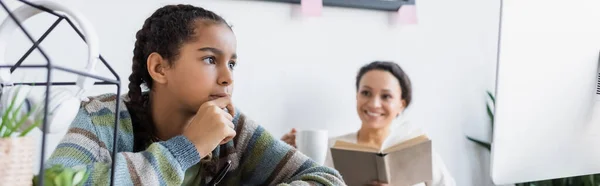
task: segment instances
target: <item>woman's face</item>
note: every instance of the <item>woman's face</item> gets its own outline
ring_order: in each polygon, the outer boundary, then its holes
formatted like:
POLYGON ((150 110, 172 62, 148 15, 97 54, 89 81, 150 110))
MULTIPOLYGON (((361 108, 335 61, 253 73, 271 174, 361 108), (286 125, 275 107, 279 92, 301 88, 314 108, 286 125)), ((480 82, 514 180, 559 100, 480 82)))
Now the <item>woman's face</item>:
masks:
POLYGON ((231 29, 226 24, 207 24, 206 22, 198 21, 195 31, 195 39, 187 42, 182 45, 179 51, 179 56, 166 71, 167 86, 166 90, 170 91, 169 95, 173 96, 187 111, 195 113, 203 103, 225 96, 231 96, 233 89, 233 69, 235 65, 237 57, 236 52, 236 39, 231 29))
POLYGON ((391 73, 381 70, 371 70, 363 75, 359 82, 357 97, 357 111, 359 116, 362 121, 362 127, 377 129, 383 128, 389 126, 392 122, 404 109, 405 102, 402 98, 402 91, 398 79, 394 77, 391 73))

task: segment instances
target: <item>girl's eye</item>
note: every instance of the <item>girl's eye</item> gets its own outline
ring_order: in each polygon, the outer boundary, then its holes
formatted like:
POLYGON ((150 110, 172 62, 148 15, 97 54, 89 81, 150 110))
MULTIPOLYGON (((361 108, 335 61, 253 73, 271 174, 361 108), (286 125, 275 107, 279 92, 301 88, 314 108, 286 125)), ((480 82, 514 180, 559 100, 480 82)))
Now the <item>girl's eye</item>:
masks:
POLYGON ((230 70, 231 68, 233 70, 237 64, 235 64, 237 63, 233 61, 229 63, 230 70))
POLYGON ((207 57, 203 59, 203 61, 209 64, 215 64, 216 62, 215 58, 213 57, 207 57))
POLYGON ((361 91, 361 95, 366 96, 370 96, 370 92, 368 91, 361 91))

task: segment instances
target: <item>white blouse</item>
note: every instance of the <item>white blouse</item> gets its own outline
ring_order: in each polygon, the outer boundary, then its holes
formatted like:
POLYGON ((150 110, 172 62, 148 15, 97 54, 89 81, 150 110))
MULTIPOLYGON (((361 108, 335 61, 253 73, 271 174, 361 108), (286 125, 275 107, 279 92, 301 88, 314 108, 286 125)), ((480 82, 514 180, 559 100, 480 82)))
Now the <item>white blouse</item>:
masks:
MULTIPOLYGON (((423 134, 419 129, 406 122, 399 123, 393 122, 390 134, 386 139, 382 145, 382 150, 390 146, 423 134)), ((432 154, 433 178, 432 182, 432 186, 454 186, 456 185, 455 181, 447 169, 440 156, 434 151, 432 154)), ((333 146, 337 140, 345 141, 346 142, 357 143, 357 132, 353 132, 351 133, 329 139, 329 148, 333 147, 333 146)), ((327 156, 325 162, 325 166, 334 167, 330 150, 328 150, 327 156)), ((425 185, 423 184, 417 184, 416 186, 425 185)))

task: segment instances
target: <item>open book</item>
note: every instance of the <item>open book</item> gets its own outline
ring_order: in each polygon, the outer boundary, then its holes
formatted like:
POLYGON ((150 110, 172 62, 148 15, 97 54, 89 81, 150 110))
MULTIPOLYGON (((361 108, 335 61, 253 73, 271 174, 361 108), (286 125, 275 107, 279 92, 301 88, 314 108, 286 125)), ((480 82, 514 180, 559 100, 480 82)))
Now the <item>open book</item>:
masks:
POLYGON ((382 150, 353 143, 341 141, 336 141, 335 145, 331 148, 331 152, 334 166, 342 175, 346 183, 351 186, 368 184, 375 180, 378 180, 396 186, 408 186, 420 183, 427 182, 432 180, 432 147, 431 140, 424 135, 421 135, 416 137, 402 142, 382 150))

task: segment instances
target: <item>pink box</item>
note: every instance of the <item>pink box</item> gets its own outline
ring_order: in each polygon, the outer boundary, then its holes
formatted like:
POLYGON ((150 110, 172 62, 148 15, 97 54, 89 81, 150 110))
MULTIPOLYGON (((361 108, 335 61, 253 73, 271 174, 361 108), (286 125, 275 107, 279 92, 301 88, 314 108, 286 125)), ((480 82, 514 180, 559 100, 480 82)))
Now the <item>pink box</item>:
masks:
POLYGON ((398 22, 402 23, 403 24, 417 24, 418 20, 417 22, 416 6, 414 5, 403 5, 398 11, 398 22))
POLYGON ((301 0, 302 12, 303 15, 314 16, 320 16, 322 11, 323 5, 323 4, 322 0, 301 0))

